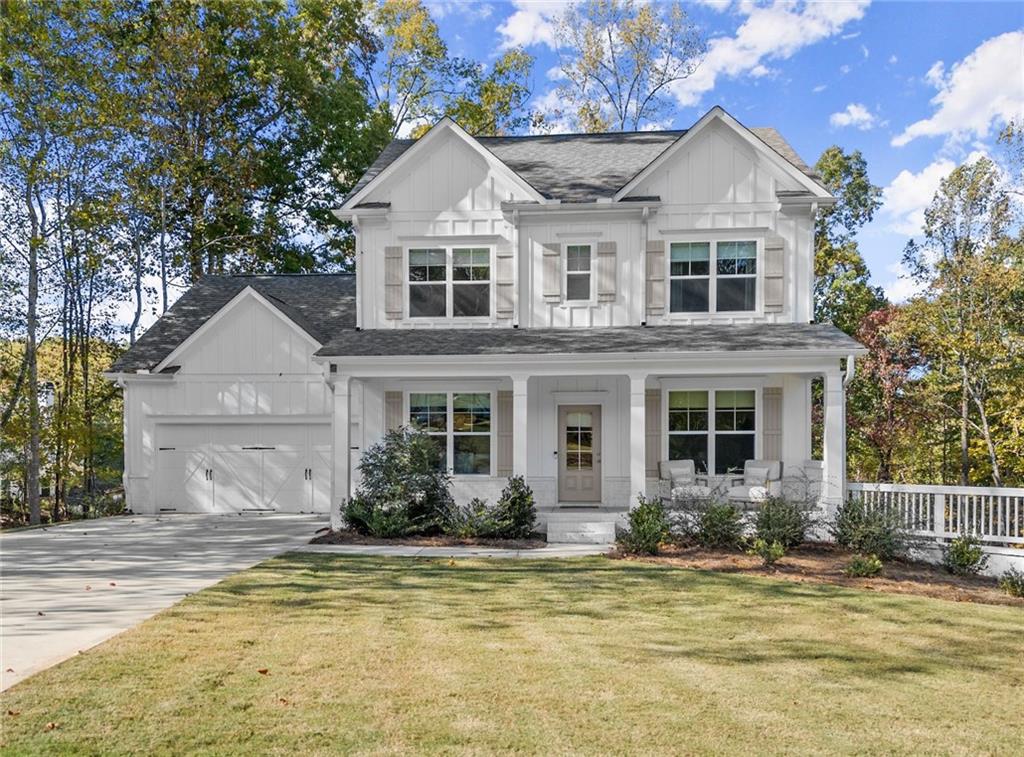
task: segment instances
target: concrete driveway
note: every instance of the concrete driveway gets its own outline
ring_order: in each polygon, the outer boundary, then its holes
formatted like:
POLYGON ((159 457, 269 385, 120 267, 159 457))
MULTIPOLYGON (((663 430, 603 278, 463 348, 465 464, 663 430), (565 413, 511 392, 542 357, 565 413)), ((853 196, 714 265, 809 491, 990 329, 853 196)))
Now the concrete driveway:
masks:
POLYGON ((0 691, 30 675, 85 650, 133 626, 184 597, 263 560, 307 543, 317 529, 327 525, 326 515, 183 515, 129 516, 83 521, 0 535, 0 691))

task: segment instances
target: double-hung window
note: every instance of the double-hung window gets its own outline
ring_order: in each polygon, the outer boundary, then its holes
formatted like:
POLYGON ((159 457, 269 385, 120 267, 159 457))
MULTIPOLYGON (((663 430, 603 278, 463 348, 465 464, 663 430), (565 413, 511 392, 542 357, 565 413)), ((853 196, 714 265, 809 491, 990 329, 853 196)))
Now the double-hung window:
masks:
POLYGON ((753 311, 757 309, 757 243, 753 241, 719 241, 715 242, 671 242, 669 249, 669 309, 671 313, 721 313, 753 311))
POLYGON ((685 242, 670 244, 670 312, 709 312, 710 261, 710 244, 706 242, 685 242))
POLYGON ((410 318, 445 318, 488 317, 490 313, 491 272, 490 253, 489 248, 415 248, 408 251, 408 289, 409 305, 408 310, 410 318))
POLYGON ((717 271, 716 276, 716 312, 740 311, 751 311, 756 309, 756 243, 748 241, 718 242, 716 248, 717 271))
POLYGON ((718 475, 742 471, 746 460, 754 459, 756 430, 756 390, 673 390, 668 392, 668 451, 670 460, 693 459, 698 471, 712 471, 718 475))
POLYGON ((582 244, 578 245, 566 245, 566 301, 588 301, 592 299, 591 289, 592 249, 590 245, 582 244))
POLYGON ((440 452, 440 466, 457 475, 490 475, 492 454, 491 392, 414 392, 409 394, 409 414, 410 424, 430 435, 437 442, 440 452))

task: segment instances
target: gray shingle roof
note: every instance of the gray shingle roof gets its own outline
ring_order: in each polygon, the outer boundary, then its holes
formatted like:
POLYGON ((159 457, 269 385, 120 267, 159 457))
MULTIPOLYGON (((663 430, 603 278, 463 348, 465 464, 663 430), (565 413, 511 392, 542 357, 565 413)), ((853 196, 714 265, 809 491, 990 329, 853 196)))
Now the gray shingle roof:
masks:
POLYGON ((117 359, 110 370, 117 372, 130 372, 153 369, 180 344, 248 285, 269 300, 304 330, 323 344, 346 329, 355 329, 355 277, 350 274, 307 274, 302 275, 245 275, 205 276, 189 290, 126 352, 117 359))
MULTIPOLYGON (((685 134, 686 130, 501 137, 476 137, 477 141, 545 197, 570 202, 591 201, 598 197, 611 197, 674 142, 685 134)), ((818 176, 774 128, 755 127, 749 130, 806 175, 820 183, 818 176)), ((414 144, 415 140, 397 139, 392 141, 370 167, 351 192, 352 197, 414 144)))
POLYGON ((455 356, 669 352, 833 350, 858 353, 864 350, 860 344, 831 324, 780 324, 716 325, 596 328, 592 329, 397 329, 339 332, 316 354, 326 357, 361 356, 455 356))

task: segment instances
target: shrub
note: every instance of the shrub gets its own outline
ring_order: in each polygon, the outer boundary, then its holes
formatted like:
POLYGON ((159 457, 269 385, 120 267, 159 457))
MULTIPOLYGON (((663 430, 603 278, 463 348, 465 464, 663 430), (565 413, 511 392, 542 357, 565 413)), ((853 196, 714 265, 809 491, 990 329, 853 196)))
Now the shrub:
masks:
POLYGON ((517 475, 509 478, 499 498, 495 508, 495 517, 501 538, 516 539, 529 538, 535 529, 536 521, 536 513, 534 497, 532 490, 525 482, 522 476, 517 475))
POLYGON ((867 555, 857 554, 853 558, 844 571, 847 576, 854 577, 872 577, 878 575, 882 570, 883 564, 877 555, 871 554, 867 555))
POLYGON ((727 503, 710 503, 699 515, 695 536, 698 543, 702 546, 712 548, 735 548, 740 544, 742 537, 742 525, 740 512, 734 505, 727 503))
POLYGON ((1011 568, 1003 574, 999 580, 999 587, 1006 593, 1012 596, 1019 597, 1024 597, 1024 572, 1015 568, 1011 568))
POLYGON ((395 538, 409 535, 417 531, 417 524, 411 519, 407 508, 404 503, 371 502, 358 494, 347 501, 343 509, 343 517, 349 527, 362 534, 382 538, 395 538))
POLYGON ((619 535, 618 541, 621 548, 626 552, 636 554, 657 554, 660 544, 668 534, 669 530, 667 517, 664 508, 659 499, 649 499, 641 495, 639 499, 639 504, 629 512, 628 517, 629 522, 628 529, 619 535))
POLYGON ((974 575, 984 569, 988 561, 988 555, 984 552, 981 541, 975 535, 962 534, 942 546, 942 565, 950 573, 961 576, 974 575))
POLYGON ((761 557, 763 564, 767 567, 771 566, 785 555, 785 547, 778 541, 769 542, 762 538, 756 538, 748 552, 749 555, 761 557))
POLYGON ((356 495, 345 508, 345 521, 355 530, 373 535, 383 535, 372 531, 386 532, 390 535, 437 532, 450 514, 451 509, 450 478, 441 465, 440 451, 434 440, 423 432, 408 427, 387 432, 384 438, 364 452, 360 468, 362 479, 356 495))
POLYGON ((804 541, 806 532, 810 526, 810 515, 806 508, 798 504, 779 497, 768 497, 757 512, 755 524, 755 536, 769 544, 777 542, 784 548, 792 548, 798 546, 804 541))
POLYGON ((829 529, 838 544, 854 551, 875 556, 884 561, 905 556, 913 542, 912 537, 905 525, 899 511, 879 506, 871 507, 859 500, 850 499, 839 507, 834 520, 829 529))
POLYGON ((470 538, 477 537, 486 538, 496 536, 499 529, 495 514, 495 508, 490 507, 487 502, 479 498, 474 498, 465 506, 454 505, 450 508, 444 524, 445 533, 461 538, 470 538))

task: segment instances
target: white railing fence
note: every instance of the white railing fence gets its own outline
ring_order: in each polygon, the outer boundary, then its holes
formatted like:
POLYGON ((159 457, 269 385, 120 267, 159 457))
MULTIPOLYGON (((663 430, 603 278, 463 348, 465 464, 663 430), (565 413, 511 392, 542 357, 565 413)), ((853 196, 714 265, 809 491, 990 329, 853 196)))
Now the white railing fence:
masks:
POLYGON ((861 500, 869 505, 896 509, 903 517, 908 528, 920 535, 943 539, 952 538, 963 533, 976 535, 983 542, 993 545, 1024 545, 1024 488, 1000 488, 872 483, 851 483, 847 484, 850 498, 861 500))

